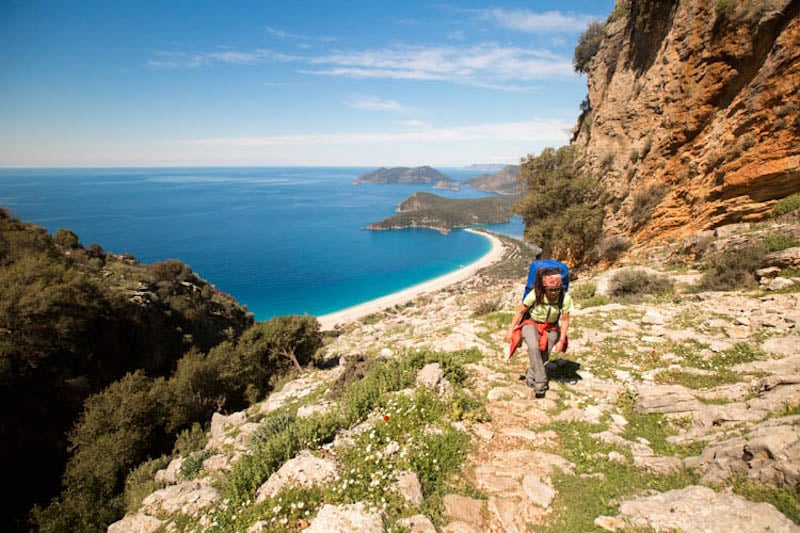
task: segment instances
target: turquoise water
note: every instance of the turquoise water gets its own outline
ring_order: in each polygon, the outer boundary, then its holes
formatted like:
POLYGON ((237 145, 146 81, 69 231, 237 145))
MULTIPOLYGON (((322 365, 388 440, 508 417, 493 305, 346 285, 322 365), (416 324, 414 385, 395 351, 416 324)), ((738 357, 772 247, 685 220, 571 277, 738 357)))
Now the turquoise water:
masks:
MULTIPOLYGON (((424 184, 352 184, 354 178, 374 168, 267 168, 0 169, 0 206, 9 206, 15 217, 44 226, 51 234, 61 227, 74 231, 85 246, 95 243, 114 253, 130 253, 145 264, 174 257, 188 264, 199 275, 246 305, 259 321, 283 314, 326 314, 368 301, 445 274, 472 262, 488 252, 491 244, 485 238, 456 229, 448 235, 425 229, 374 232, 361 229, 370 223, 392 215, 398 202, 421 189, 452 198, 474 198, 487 194, 466 188, 459 192, 435 190, 424 184)), ((516 219, 507 224, 489 226, 497 232, 518 237, 522 234, 522 222, 516 219)), ((455 169, 439 169, 455 179, 466 179, 476 173, 455 169)))

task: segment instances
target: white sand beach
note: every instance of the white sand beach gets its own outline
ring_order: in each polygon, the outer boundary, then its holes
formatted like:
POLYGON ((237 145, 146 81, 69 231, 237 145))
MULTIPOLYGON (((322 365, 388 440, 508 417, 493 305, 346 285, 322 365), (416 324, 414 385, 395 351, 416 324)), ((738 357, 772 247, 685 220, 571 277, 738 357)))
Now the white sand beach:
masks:
POLYGON ((323 330, 332 329, 335 325, 349 322, 382 310, 411 301, 421 295, 438 291, 450 285, 468 278, 473 275, 479 270, 492 264, 503 258, 505 248, 501 240, 489 234, 468 229, 464 231, 470 231, 488 238, 492 244, 491 250, 478 260, 455 271, 397 292, 336 312, 317 317, 323 330))

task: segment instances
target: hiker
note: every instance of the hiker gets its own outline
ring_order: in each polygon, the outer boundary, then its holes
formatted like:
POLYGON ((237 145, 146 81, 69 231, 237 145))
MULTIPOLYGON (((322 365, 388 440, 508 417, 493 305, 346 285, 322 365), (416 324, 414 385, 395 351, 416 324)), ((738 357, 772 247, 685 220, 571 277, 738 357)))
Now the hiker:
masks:
POLYGON ((534 389, 536 397, 544 397, 548 382, 545 366, 551 352, 565 352, 567 347, 567 336, 573 303, 571 296, 564 290, 561 272, 554 268, 544 268, 537 271, 533 289, 524 298, 513 318, 505 340, 511 344, 509 358, 513 354, 521 338, 525 340, 530 364, 526 373, 526 384, 534 389))

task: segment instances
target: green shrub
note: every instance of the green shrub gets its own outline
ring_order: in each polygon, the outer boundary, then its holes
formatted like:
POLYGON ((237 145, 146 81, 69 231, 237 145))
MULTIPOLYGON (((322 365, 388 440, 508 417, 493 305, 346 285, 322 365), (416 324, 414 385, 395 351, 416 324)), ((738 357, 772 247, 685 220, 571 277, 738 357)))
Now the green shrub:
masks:
POLYGON ((163 380, 154 380, 137 371, 116 382, 100 393, 88 399, 84 413, 69 438, 75 451, 67 464, 63 481, 65 491, 44 510, 35 512, 33 517, 40 529, 57 531, 66 525, 73 531, 101 531, 125 512, 125 500, 122 494, 129 471, 145 459, 152 451, 153 439, 163 438, 165 403, 163 380))
POLYGON ((170 461, 170 457, 166 455, 162 455, 161 457, 145 461, 132 470, 128 475, 125 482, 124 500, 127 512, 133 512, 139 508, 143 499, 156 490, 162 488, 161 484, 156 483, 154 479, 157 472, 167 467, 170 461))
POLYGON ((606 27, 605 23, 598 21, 593 21, 579 38, 578 43, 574 50, 573 65, 575 72, 584 73, 588 70, 589 65, 600 49, 600 46, 606 34, 606 27))
POLYGON ((795 193, 776 202, 772 209, 771 214, 772 217, 776 217, 797 211, 800 207, 800 193, 795 193))
POLYGON ((524 219, 526 240, 537 244, 542 250, 543 256, 580 262, 595 245, 602 232, 603 209, 600 201, 603 191, 600 181, 584 171, 577 148, 573 146, 566 146, 558 149, 546 148, 539 157, 529 156, 520 167, 520 179, 525 180, 527 193, 517 204, 517 211, 524 219))
POLYGON ((67 249, 75 249, 80 246, 79 239, 76 234, 69 230, 61 228, 57 230, 53 236, 53 242, 60 247, 67 249))
POLYGON ((756 270, 760 268, 762 260, 766 253, 766 248, 763 242, 749 244, 733 249, 707 254, 704 265, 706 270, 696 288, 702 290, 728 290, 738 288, 754 288, 758 286, 755 274, 756 270))
POLYGON ((611 262, 615 261, 625 252, 631 247, 631 241, 626 237, 618 235, 614 235, 601 240, 598 245, 598 259, 611 262))
POLYGON ((669 187, 663 184, 654 184, 633 197, 633 206, 630 213, 632 221, 636 227, 640 227, 650 220, 653 212, 669 191, 669 187))
POLYGON ((797 246, 800 244, 797 239, 792 236, 781 234, 773 234, 764 238, 764 245, 767 253, 771 253, 780 251, 797 246))
POLYGON ((483 316, 497 311, 501 308, 502 304, 501 298, 498 296, 493 297, 488 297, 480 299, 473 307, 473 316, 483 316))
POLYGON ((184 456, 186 456, 193 452, 202 450, 205 446, 208 439, 207 434, 199 423, 195 421, 190 428, 180 432, 177 436, 173 450, 173 453, 184 456))
POLYGON ((204 461, 217 453, 213 450, 200 450, 191 453, 189 456, 185 458, 180 468, 180 478, 186 480, 195 478, 202 468, 204 461))
POLYGON ((671 293, 674 288, 672 282, 667 278, 641 270, 624 270, 615 274, 610 281, 610 294, 615 298, 625 300, 637 299, 644 295, 661 295, 671 293))

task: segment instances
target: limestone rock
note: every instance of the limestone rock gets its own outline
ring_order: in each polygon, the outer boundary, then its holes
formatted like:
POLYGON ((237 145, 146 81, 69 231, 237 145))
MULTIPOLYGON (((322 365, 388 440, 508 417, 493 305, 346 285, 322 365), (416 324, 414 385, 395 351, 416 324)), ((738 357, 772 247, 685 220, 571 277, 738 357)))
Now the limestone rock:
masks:
POLYGON ((398 520, 399 525, 408 529, 412 533, 437 533, 435 526, 429 518, 423 515, 415 515, 410 517, 398 520))
POLYGON ((754 503, 734 494, 716 492, 709 488, 700 486, 690 486, 684 488, 622 502, 620 506, 621 513, 618 518, 627 518, 635 527, 650 528, 658 531, 675 530, 691 533, 728 533, 732 531, 765 532, 798 532, 800 528, 771 505, 764 503, 754 503))
POLYGON ((147 496, 142 503, 142 512, 151 515, 157 515, 161 513, 181 513, 187 515, 192 515, 218 501, 220 496, 216 489, 212 487, 208 479, 187 481, 161 489, 147 496))
POLYGON ((166 469, 163 469, 156 472, 154 480, 160 484, 167 485, 176 484, 178 481, 180 470, 185 458, 179 457, 170 462, 166 469))
POLYGON ((636 411, 643 414, 654 413, 685 413, 699 410, 703 408, 703 404, 685 387, 677 385, 643 385, 638 388, 638 395, 636 403, 636 411))
POLYGON ((410 472, 404 472, 399 475, 396 483, 396 487, 398 491, 404 498, 408 502, 417 507, 421 505, 423 501, 422 487, 419 478, 416 473, 410 472))
POLYGON ((318 457, 306 450, 301 450, 294 458, 288 461, 274 473, 270 477, 258 490, 256 496, 256 501, 260 502, 276 494, 285 486, 294 485, 302 487, 308 487, 325 483, 336 475, 336 463, 331 460, 318 457))
POLYGON ((452 390, 452 386, 446 378, 444 372, 438 363, 431 363, 426 365, 417 373, 416 378, 417 382, 435 390, 440 394, 449 394, 452 390))
POLYGON ((464 496, 453 494, 448 494, 443 499, 443 504, 445 508, 445 515, 452 520, 464 522, 475 525, 479 525, 483 523, 483 514, 486 504, 484 501, 464 496))
POLYGON ((744 436, 710 444, 705 448, 697 460, 689 462, 707 471, 702 479, 706 482, 719 482, 733 475, 741 475, 758 482, 786 485, 791 487, 800 485, 800 426, 786 422, 782 423, 780 418, 762 423, 753 431, 744 436))
POLYGON ((303 531, 307 533, 374 533, 383 531, 382 517, 380 513, 367 510, 364 504, 360 502, 355 504, 335 506, 327 504, 322 507, 315 518, 310 521, 310 526, 303 531))
POLYGON ((160 529, 163 525, 162 521, 154 517, 143 514, 136 514, 127 516, 121 520, 113 523, 107 528, 107 533, 154 533, 160 529))

